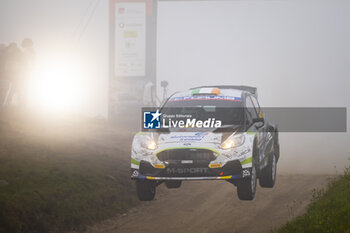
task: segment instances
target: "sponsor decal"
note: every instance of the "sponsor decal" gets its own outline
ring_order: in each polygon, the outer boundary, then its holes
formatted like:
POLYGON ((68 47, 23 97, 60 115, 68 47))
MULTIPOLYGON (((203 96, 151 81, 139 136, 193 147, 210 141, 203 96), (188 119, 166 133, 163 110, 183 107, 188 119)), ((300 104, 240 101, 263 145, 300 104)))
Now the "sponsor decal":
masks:
POLYGON ((165 165, 163 164, 154 164, 155 169, 156 168, 160 168, 161 169, 165 168, 165 165))
POLYGON ((245 177, 249 177, 250 175, 250 171, 248 169, 244 169, 243 172, 242 176, 243 174, 243 179, 245 177))
POLYGON ((166 171, 169 174, 180 174, 189 173, 193 174, 200 173, 206 173, 208 170, 208 168, 167 168, 166 171))
POLYGON ((138 177, 139 175, 139 174, 138 170, 134 170, 132 173, 132 177, 138 177))
POLYGON ((210 164, 210 166, 209 164, 210 168, 217 168, 221 167, 221 164, 219 163, 214 163, 216 164, 210 164))
POLYGON ((231 96, 222 96, 212 95, 204 96, 200 95, 196 95, 194 96, 188 96, 178 97, 174 97, 169 100, 170 102, 174 101, 178 101, 195 100, 217 100, 234 101, 241 101, 243 100, 239 97, 231 96))
POLYGON ((241 156, 242 156, 250 152, 252 150, 248 147, 246 147, 246 149, 241 151, 239 154, 241 156))
POLYGON ((193 160, 182 160, 181 163, 184 164, 192 164, 193 162, 193 160))
MULTIPOLYGON (((171 139, 175 139, 181 141, 201 141, 205 136, 209 134, 208 132, 198 132, 200 133, 196 133, 193 135, 174 135, 169 138, 171 139)), ((190 143, 184 143, 184 146, 189 146, 192 144, 190 143)))

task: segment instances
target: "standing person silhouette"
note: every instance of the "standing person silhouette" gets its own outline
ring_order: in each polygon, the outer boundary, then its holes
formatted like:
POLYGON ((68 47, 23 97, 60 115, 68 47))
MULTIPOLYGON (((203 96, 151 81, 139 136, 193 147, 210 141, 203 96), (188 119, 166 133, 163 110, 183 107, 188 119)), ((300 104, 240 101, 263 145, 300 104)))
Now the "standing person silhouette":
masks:
POLYGON ((23 104, 27 107, 29 103, 28 98, 28 87, 30 80, 31 82, 32 77, 35 67, 35 53, 33 40, 29 38, 25 38, 22 42, 21 46, 23 50, 23 57, 24 55, 23 63, 23 67, 21 77, 22 86, 21 87, 23 104))
POLYGON ((16 43, 12 43, 6 48, 5 59, 5 78, 9 81, 8 90, 3 104, 8 105, 12 104, 16 101, 16 105, 21 106, 23 103, 23 93, 22 89, 23 85, 22 78, 24 63, 24 55, 18 47, 16 43))
POLYGON ((4 44, 0 44, 0 107, 4 100, 6 93, 8 85, 5 78, 5 59, 6 45, 4 44))

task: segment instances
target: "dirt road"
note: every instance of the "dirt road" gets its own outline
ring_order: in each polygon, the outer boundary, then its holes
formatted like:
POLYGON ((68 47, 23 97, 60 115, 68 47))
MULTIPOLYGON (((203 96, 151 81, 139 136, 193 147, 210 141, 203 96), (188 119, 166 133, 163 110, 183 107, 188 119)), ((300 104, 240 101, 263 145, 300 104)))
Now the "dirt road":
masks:
MULTIPOLYGON (((312 189, 325 185, 329 176, 303 175, 291 175, 283 174, 279 169, 276 186, 272 189, 266 189, 258 188, 255 201, 239 201, 236 194, 236 188, 230 183, 223 181, 185 181, 180 189, 168 190, 163 184, 158 187, 155 201, 143 203, 123 214, 92 226, 88 227, 87 232, 94 233, 132 233, 147 232, 151 233, 164 232, 170 233, 223 232, 267 232, 278 227, 293 217, 302 213, 310 200, 312 189)), ((68 165, 78 169, 83 172, 95 172, 97 176, 108 177, 109 181, 104 187, 108 187, 115 182, 115 187, 127 190, 134 190, 129 182, 130 147, 133 133, 110 127, 106 123, 77 120, 55 124, 49 121, 41 121, 18 123, 10 121, 0 121, 0 131, 4 144, 3 148, 16 148, 8 151, 16 155, 23 154, 23 159, 27 156, 39 155, 37 162, 47 161, 51 167, 51 160, 61 164, 61 159, 69 161, 64 166, 68 165), (113 172, 107 163, 114 163, 113 172), (32 148, 32 152, 28 153, 28 148, 32 148), (12 144, 13 139, 18 144, 12 144), (80 165, 76 167, 72 166, 78 163, 80 165), (120 176, 121 180, 114 179, 120 176), (94 166, 90 165, 96 161, 94 166)), ((125 193, 121 193, 120 197, 126 200, 133 200, 124 197, 125 193)), ((101 203, 114 203, 106 201, 101 200, 101 203)), ((97 214, 104 211, 95 209, 97 214)), ((77 197, 85 197, 80 192, 77 197)), ((112 196, 104 194, 107 199, 112 196)), ((101 194, 95 194, 98 198, 101 194)), ((77 210, 84 210, 84 207, 77 210)), ((16 169, 14 174, 18 174, 16 169)))
POLYGON ((276 186, 272 189, 263 189, 259 187, 254 201, 239 201, 236 194, 236 188, 230 183, 223 181, 194 181, 184 182, 180 189, 168 190, 163 184, 157 189, 156 200, 152 202, 146 202, 131 210, 125 214, 88 228, 88 233, 147 233, 164 232, 168 233, 221 232, 243 232, 247 233, 254 232, 268 232, 272 229, 275 229, 284 224, 288 220, 304 212, 311 197, 312 189, 321 187, 327 183, 329 176, 323 175, 319 176, 315 175, 278 175, 276 186))

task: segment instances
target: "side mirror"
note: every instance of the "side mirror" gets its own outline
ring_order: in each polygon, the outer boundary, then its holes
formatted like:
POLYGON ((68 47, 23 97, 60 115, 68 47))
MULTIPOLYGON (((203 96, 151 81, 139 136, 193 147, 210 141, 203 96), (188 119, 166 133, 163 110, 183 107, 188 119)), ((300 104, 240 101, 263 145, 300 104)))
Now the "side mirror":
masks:
POLYGON ((257 129, 263 127, 264 125, 264 118, 254 118, 253 121, 253 123, 262 123, 260 124, 259 124, 255 126, 257 129))
POLYGON ((264 118, 254 118, 253 121, 253 123, 256 123, 260 122, 264 123, 264 118))

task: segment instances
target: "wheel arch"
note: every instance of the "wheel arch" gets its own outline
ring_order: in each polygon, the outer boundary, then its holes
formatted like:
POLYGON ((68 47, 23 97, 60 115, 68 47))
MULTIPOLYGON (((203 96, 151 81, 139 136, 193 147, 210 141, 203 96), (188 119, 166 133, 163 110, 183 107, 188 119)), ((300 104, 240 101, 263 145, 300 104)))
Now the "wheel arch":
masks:
POLYGON ((279 136, 279 132, 277 126, 275 126, 274 129, 274 136, 273 134, 274 140, 274 149, 277 161, 279 160, 280 155, 280 151, 279 136))

